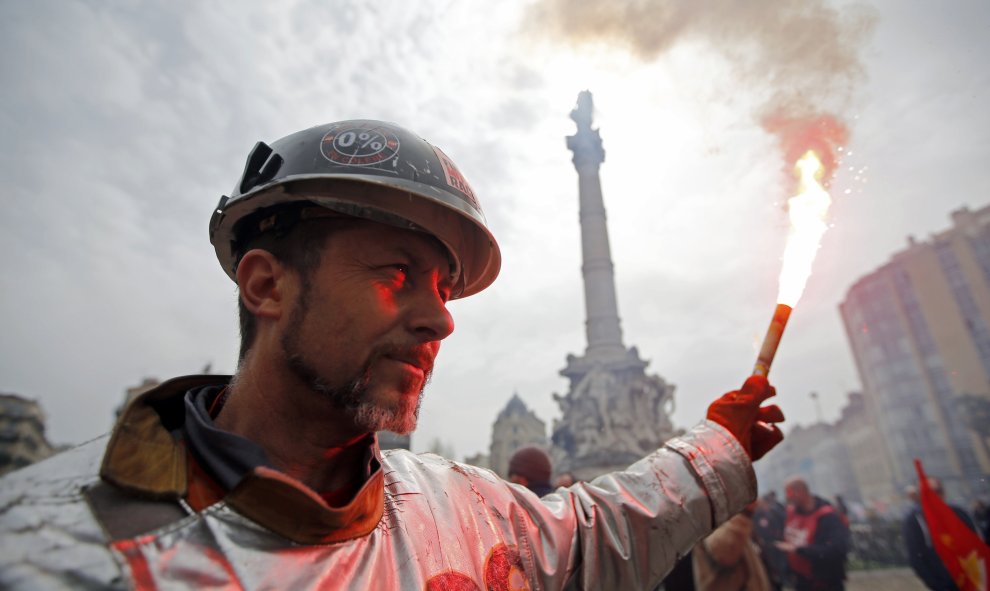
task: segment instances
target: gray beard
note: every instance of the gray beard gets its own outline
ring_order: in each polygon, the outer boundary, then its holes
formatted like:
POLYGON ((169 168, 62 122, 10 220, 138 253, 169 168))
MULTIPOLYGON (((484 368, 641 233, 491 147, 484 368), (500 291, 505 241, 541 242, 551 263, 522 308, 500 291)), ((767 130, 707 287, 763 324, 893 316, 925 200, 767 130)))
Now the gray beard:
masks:
POLYGON ((416 428, 424 390, 431 377, 431 372, 427 372, 418 396, 414 399, 403 397, 397 405, 388 407, 376 404, 368 398, 368 387, 371 377, 371 367, 376 360, 399 348, 385 346, 374 349, 363 366, 352 379, 340 386, 333 386, 306 360, 298 342, 298 335, 308 313, 309 305, 310 282, 304 279, 286 330, 281 339, 282 352, 289 368, 311 391, 323 397, 336 407, 349 415, 356 427, 369 431, 387 430, 403 435, 409 434, 416 428))
MULTIPOLYGON (((283 347, 290 370, 306 384, 312 392, 319 394, 337 408, 350 415, 351 419, 358 428, 369 431, 387 430, 403 435, 409 434, 416 428, 423 395, 423 387, 415 399, 403 397, 397 405, 388 407, 374 403, 368 397, 368 384, 370 380, 370 361, 366 364, 360 374, 341 386, 332 386, 304 359, 299 351, 291 348, 292 344, 283 342, 283 347)), ((283 340, 295 341, 292 337, 283 340)))

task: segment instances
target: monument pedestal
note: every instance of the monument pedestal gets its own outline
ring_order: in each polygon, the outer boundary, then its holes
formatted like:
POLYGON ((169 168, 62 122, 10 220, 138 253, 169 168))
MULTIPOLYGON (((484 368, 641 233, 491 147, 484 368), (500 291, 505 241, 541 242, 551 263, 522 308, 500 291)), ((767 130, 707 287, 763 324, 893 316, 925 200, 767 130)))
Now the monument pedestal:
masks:
POLYGON ((604 473, 622 469, 654 451, 676 433, 669 418, 674 408, 674 387, 658 376, 645 374, 647 362, 643 361, 634 346, 623 358, 605 361, 591 360, 585 357, 568 356, 568 366, 560 373, 571 379, 571 387, 565 396, 553 395, 564 415, 553 424, 551 456, 557 473, 570 472, 580 479, 587 480, 604 473))

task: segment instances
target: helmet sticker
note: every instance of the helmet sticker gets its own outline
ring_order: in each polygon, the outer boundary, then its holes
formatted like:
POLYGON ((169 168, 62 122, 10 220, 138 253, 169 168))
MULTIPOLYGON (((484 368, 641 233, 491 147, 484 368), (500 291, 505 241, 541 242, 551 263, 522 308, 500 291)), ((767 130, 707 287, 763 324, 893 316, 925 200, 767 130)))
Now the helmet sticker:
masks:
POLYGON ((321 140, 321 154, 333 163, 348 166, 371 166, 383 163, 395 157, 400 145, 398 137, 385 127, 370 122, 346 122, 330 128, 321 140))
POLYGON ((470 203, 480 210, 480 206, 471 188, 464 177, 459 171, 451 159, 436 146, 432 146, 434 151, 440 162, 444 172, 447 184, 465 195, 470 203))

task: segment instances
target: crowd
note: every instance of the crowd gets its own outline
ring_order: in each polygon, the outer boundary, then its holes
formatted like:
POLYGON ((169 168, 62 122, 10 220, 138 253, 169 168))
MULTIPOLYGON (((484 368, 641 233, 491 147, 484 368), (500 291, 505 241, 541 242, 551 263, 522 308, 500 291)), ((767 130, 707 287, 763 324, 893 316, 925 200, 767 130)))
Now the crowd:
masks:
MULTIPOLYGON (((661 587, 664 591, 781 591, 786 588, 801 591, 830 591, 843 589, 848 568, 873 569, 909 567, 926 587, 935 591, 952 591, 959 588, 951 578, 934 548, 916 487, 905 488, 905 505, 879 511, 854 504, 852 511, 841 495, 830 501, 812 493, 805 479, 794 477, 785 484, 786 504, 778 500, 775 490, 767 492, 695 545, 691 552, 678 562, 661 587)), ((523 484, 540 495, 549 494, 552 468, 549 456, 537 447, 529 446, 518 451, 510 460, 508 479, 523 484)), ((978 499, 968 512, 957 505, 948 504, 964 524, 986 541, 990 532, 990 506, 978 499)), ((944 491, 940 479, 928 478, 930 488, 944 500, 944 491)), ((572 475, 565 474, 566 483, 573 483, 572 475)))

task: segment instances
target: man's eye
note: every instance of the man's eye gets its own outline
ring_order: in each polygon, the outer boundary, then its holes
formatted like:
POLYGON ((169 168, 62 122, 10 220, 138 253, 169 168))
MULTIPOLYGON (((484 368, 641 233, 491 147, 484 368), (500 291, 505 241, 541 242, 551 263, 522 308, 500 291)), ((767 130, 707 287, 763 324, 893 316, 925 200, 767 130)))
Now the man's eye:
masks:
POLYGON ((405 281, 408 277, 410 273, 410 269, 408 265, 396 263, 387 266, 393 279, 399 281, 405 281))

